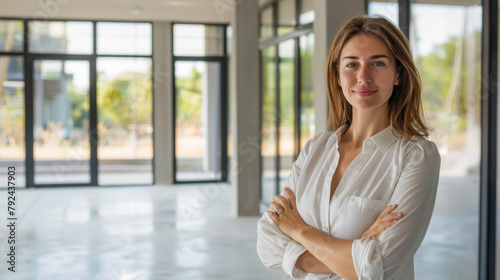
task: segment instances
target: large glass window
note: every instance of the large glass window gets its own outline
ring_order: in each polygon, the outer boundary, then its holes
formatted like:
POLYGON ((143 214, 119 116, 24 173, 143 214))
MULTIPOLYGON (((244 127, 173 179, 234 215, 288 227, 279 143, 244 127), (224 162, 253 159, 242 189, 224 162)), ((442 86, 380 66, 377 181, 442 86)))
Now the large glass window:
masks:
POLYGON ((287 180, 292 168, 295 154, 295 140, 296 133, 295 128, 295 45, 296 39, 290 39, 279 44, 279 129, 279 150, 280 166, 279 177, 280 193, 286 185, 287 180))
POLYGON ((261 38, 265 38, 272 37, 273 35, 273 6, 271 5, 261 11, 260 16, 260 36, 261 38))
POLYGON ((212 181, 225 181, 227 166, 223 166, 227 158, 227 135, 222 135, 222 127, 227 127, 225 102, 226 94, 226 86, 223 77, 227 67, 227 59, 225 53, 225 45, 226 27, 221 25, 179 24, 174 24, 173 29, 174 54, 175 118, 175 182, 212 181))
POLYGON ((261 197, 262 205, 268 206, 273 196, 279 193, 285 186, 294 161, 304 143, 315 134, 314 124, 313 67, 314 36, 312 32, 312 23, 314 19, 313 1, 307 0, 277 0, 272 2, 260 12, 261 22, 261 39, 264 32, 268 32, 270 36, 276 36, 274 42, 262 39, 260 43, 261 55, 261 102, 262 110, 261 121, 261 197), (277 22, 277 29, 265 26, 263 18, 269 23, 277 22), (300 24, 300 33, 297 29, 300 24))
POLYGON ((101 55, 111 54, 112 55, 152 55, 152 25, 149 23, 138 23, 116 22, 99 22, 97 25, 97 34, 98 38, 97 43, 97 53, 101 55))
POLYGON ((397 25, 399 24, 399 16, 398 18, 399 12, 398 13, 399 7, 399 5, 397 0, 388 0, 384 1, 369 1, 368 10, 369 15, 378 15, 383 16, 387 18, 397 25))
POLYGON ((24 34, 23 27, 23 22, 20 20, 0 20, 0 52, 23 52, 23 38, 24 34))
POLYGON ((288 33, 294 30, 296 25, 296 0, 282 0, 278 2, 278 24, 277 35, 280 36, 288 33))
POLYGON ((93 51, 93 26, 92 22, 62 21, 29 21, 29 51, 36 53, 78 54, 91 54, 93 51))
POLYGON ((299 18, 299 22, 302 26, 303 25, 314 22, 315 17, 314 8, 314 0, 302 0, 301 2, 299 18))
POLYGON ((17 187, 26 187, 25 176, 25 108, 24 104, 25 94, 24 71, 24 61, 22 57, 18 56, 0 56, 0 169, 4 171, 0 173, 0 178, 6 187, 7 177, 7 167, 11 166, 15 167, 16 173, 16 179, 15 183, 17 187))
POLYGON ((176 105, 176 144, 175 148, 177 180, 183 181, 190 180, 220 180, 220 154, 218 142, 220 131, 220 110, 219 105, 221 88, 220 63, 216 62, 192 61, 177 61, 175 65, 176 105))
POLYGON ((300 142, 299 147, 303 147, 306 141, 314 136, 316 132, 315 125, 314 95, 313 83, 314 81, 313 73, 314 63, 313 59, 314 49, 314 33, 309 33, 300 37, 300 79, 301 83, 300 92, 300 142))
POLYGON ((153 183, 152 68, 152 23, 39 20, 0 20, 0 131, 0 166, 16 166, 17 186, 81 186, 111 184, 149 184, 153 183))
POLYGON ((192 24, 174 24, 174 31, 175 36, 174 45, 174 56, 224 56, 224 41, 223 37, 225 28, 222 26, 216 26, 192 24))
POLYGON ((153 180, 152 165, 153 152, 152 97, 151 80, 152 58, 138 58, 102 57, 97 59, 98 85, 97 92, 98 126, 99 143, 98 148, 99 170, 99 183, 104 185, 113 184, 151 184, 153 180))
POLYGON ((276 60, 276 46, 270 46, 270 47, 263 49, 261 53, 262 85, 262 124, 261 131, 262 135, 261 140, 261 146, 262 168, 261 180, 262 200, 270 203, 277 191, 276 186, 276 167, 277 155, 276 146, 277 142, 276 135, 276 60))
POLYGON ((89 130, 89 61, 36 60, 35 59, 33 80, 34 96, 34 115, 33 126, 34 144, 33 142, 35 176, 34 180, 35 184, 62 183, 90 183, 90 146, 87 134, 89 130))
POLYGON ((433 130, 430 137, 438 146, 441 156, 441 173, 435 209, 426 237, 415 257, 415 272, 418 279, 476 279, 478 274, 477 255, 478 250, 479 208, 480 120, 481 58, 481 34, 482 10, 479 1, 469 1, 466 6, 457 1, 443 5, 431 4, 427 1, 414 1, 411 5, 412 22, 410 28, 410 35, 414 58, 422 79, 422 97, 426 121, 433 130))

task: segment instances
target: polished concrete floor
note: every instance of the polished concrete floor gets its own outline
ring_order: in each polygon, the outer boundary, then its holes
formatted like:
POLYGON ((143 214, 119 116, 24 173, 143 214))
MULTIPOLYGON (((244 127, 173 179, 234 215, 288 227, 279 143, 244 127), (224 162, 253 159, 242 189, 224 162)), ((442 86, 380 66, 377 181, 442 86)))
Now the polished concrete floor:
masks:
MULTIPOLYGON (((10 232, 7 226, 7 190, 0 188, 0 218, 5 225, 0 226, 0 280, 81 279, 90 280, 201 279, 289 279, 280 272, 266 269, 261 263, 255 251, 257 217, 234 218, 231 214, 231 187, 227 184, 178 185, 177 186, 73 188, 18 190, 16 201, 16 257, 15 272, 8 271, 7 255, 9 251, 8 237, 10 232)), ((477 263, 477 219, 478 183, 476 177, 451 177, 441 179, 436 209, 428 234, 415 259, 416 279, 437 280, 476 279, 477 263)))

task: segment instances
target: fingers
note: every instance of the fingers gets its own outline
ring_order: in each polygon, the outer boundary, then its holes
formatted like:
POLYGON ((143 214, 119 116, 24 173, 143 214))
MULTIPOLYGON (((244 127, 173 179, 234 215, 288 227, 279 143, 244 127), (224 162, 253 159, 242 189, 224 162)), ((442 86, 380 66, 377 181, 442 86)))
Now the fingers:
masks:
POLYGON ((296 209, 296 198, 294 194, 290 188, 286 187, 285 187, 284 191, 287 196, 289 199, 290 204, 292 209, 296 209))
POLYGON ((387 207, 383 210, 379 216, 379 217, 383 215, 386 215, 392 212, 396 209, 398 205, 396 204, 392 204, 394 205, 391 205, 387 207))
POLYGON ((384 209, 374 222, 367 231, 363 234, 362 238, 368 238, 373 240, 377 240, 387 229, 393 225, 403 217, 403 212, 395 212, 398 205, 394 204, 395 205, 391 205, 384 209))
POLYGON ((286 198, 280 195, 277 195, 273 197, 274 201, 281 206, 281 207, 277 209, 283 208, 284 210, 289 209, 291 209, 291 207, 289 203, 286 198))
POLYGON ((266 211, 270 217, 275 223, 276 225, 278 220, 278 215, 274 212, 269 210, 267 211, 266 211))
POLYGON ((278 210, 283 208, 280 203, 277 202, 277 201, 273 201, 270 203, 271 207, 275 210, 273 211, 278 211, 278 210))

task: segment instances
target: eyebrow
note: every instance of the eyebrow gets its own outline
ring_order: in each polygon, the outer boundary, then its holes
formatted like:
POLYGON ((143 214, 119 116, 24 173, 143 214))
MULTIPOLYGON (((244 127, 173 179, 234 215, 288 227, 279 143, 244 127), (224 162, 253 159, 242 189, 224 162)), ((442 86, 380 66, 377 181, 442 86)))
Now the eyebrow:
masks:
MULTIPOLYGON (((390 58, 386 55, 384 55, 380 54, 382 55, 378 55, 370 56, 369 59, 371 60, 381 58, 385 58, 389 59, 390 58)), ((359 60, 359 57, 353 56, 346 56, 342 58, 342 60, 346 59, 350 59, 359 60)))

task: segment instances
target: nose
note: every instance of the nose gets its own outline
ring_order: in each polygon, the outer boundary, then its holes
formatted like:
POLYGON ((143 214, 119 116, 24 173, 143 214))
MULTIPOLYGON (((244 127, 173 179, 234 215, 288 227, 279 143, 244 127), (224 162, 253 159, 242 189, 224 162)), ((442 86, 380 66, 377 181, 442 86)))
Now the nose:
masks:
POLYGON ((362 84, 366 84, 371 83, 371 75, 368 67, 363 65, 363 66, 360 67, 358 71, 358 83, 362 84))

